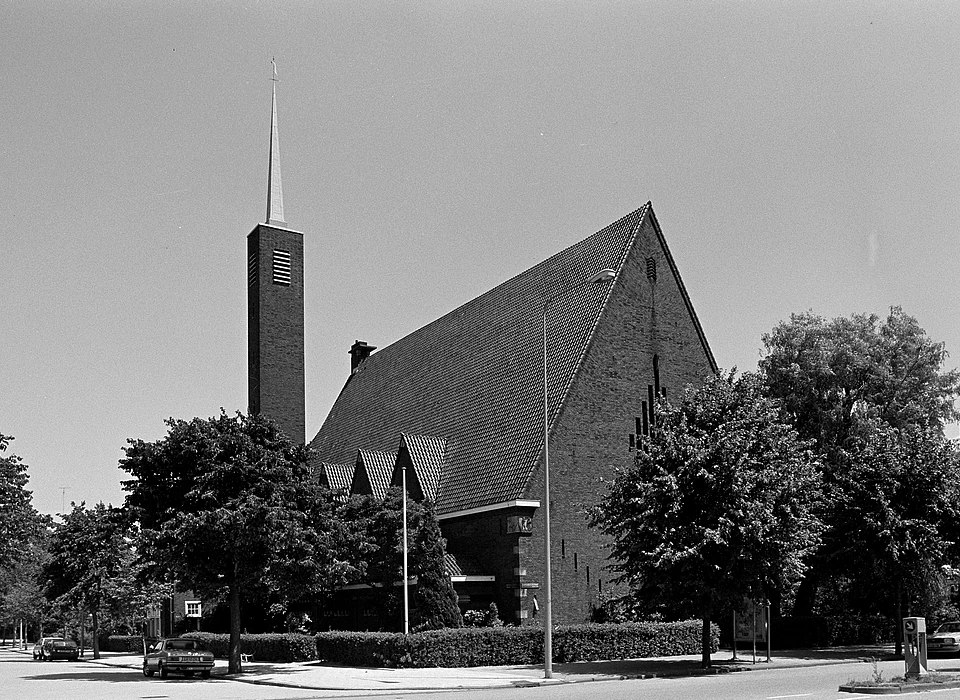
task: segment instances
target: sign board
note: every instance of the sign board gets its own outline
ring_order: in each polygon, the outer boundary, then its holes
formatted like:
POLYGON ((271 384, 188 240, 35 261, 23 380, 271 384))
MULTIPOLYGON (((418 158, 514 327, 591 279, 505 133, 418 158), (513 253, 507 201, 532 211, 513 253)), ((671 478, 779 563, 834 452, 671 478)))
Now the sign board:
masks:
POLYGON ((738 642, 766 642, 769 627, 768 608, 764 605, 748 599, 743 602, 740 609, 735 614, 734 640, 738 642))
POLYGON ((506 534, 532 534, 532 516, 510 516, 506 518, 506 534))

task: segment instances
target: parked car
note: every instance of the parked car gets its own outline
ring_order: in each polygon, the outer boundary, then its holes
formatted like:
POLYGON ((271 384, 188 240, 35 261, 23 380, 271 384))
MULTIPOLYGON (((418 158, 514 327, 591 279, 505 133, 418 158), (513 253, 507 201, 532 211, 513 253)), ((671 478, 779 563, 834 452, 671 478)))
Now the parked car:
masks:
POLYGON ((960 652, 960 621, 954 621, 941 624, 934 633, 927 637, 927 652, 956 653, 960 652))
POLYGON ((214 664, 214 657, 212 652, 208 651, 199 640, 185 638, 162 639, 151 647, 144 659, 143 666, 143 674, 148 677, 152 677, 157 672, 161 678, 167 678, 169 673, 179 673, 190 678, 196 672, 203 678, 209 678, 214 664))
POLYGON ((66 659, 76 661, 79 657, 79 648, 76 642, 69 639, 49 638, 45 640, 40 653, 40 658, 43 660, 66 659))
POLYGON ((53 637, 43 637, 38 639, 34 646, 32 651, 32 655, 34 660, 44 660, 43 650, 43 646, 46 641, 57 639, 53 637))

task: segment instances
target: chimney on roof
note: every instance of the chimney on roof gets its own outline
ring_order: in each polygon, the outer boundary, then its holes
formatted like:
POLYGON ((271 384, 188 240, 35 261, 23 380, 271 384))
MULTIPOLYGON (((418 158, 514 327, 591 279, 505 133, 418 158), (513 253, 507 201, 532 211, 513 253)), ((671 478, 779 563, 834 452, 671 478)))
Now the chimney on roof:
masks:
POLYGON ((351 347, 349 353, 351 357, 351 374, 355 372, 358 368, 377 348, 362 341, 357 340, 351 347))

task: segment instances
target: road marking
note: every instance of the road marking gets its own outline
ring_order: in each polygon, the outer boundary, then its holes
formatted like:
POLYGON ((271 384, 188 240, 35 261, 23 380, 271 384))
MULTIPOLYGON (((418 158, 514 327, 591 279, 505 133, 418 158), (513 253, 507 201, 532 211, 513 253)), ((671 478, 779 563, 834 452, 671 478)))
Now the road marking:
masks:
POLYGON ((772 696, 768 696, 767 700, 779 700, 787 698, 793 698, 808 697, 812 695, 812 693, 805 694, 796 694, 790 695, 772 696))

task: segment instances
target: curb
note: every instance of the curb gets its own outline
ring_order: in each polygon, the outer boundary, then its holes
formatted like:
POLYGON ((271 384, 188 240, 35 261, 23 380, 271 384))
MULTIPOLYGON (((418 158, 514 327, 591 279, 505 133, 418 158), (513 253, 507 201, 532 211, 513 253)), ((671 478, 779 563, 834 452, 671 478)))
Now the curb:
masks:
POLYGON ((960 688, 960 679, 942 682, 921 682, 905 684, 882 685, 876 686, 841 685, 838 689, 839 692, 844 692, 862 694, 872 694, 879 695, 911 693, 934 690, 940 690, 960 688))
MULTIPOLYGON (((771 668, 788 668, 810 666, 822 666, 845 663, 860 663, 875 660, 876 656, 861 656, 834 660, 822 660, 817 663, 798 663, 792 659, 782 659, 776 664, 722 663, 707 669, 698 668, 650 670, 637 673, 619 673, 573 674, 567 677, 543 678, 511 678, 489 679, 485 682, 473 683, 468 678, 456 679, 447 679, 447 684, 433 685, 421 678, 417 687, 387 688, 375 685, 360 689, 353 683, 349 687, 335 681, 318 679, 314 682, 294 677, 285 678, 258 677, 255 671, 236 675, 230 675, 215 672, 211 679, 233 681, 254 685, 323 691, 335 691, 352 690, 422 692, 538 687, 621 680, 642 680, 662 678, 687 678, 734 673, 771 668)), ((960 675, 956 679, 940 683, 930 682, 883 686, 841 686, 839 690, 843 692, 870 694, 898 694, 924 690, 960 688, 960 675)), ((140 670, 140 663, 112 663, 110 658, 93 659, 85 656, 81 661, 102 666, 140 670)), ((29 650, 20 652, 29 656, 29 650)))

